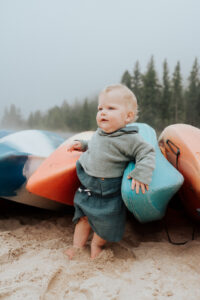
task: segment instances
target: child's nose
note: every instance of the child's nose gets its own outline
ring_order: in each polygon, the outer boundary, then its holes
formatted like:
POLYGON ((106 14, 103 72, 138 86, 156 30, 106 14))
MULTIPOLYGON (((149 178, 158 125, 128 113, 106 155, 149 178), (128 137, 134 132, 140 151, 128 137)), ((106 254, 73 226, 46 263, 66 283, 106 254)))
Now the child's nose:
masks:
POLYGON ((105 115, 106 111, 105 113, 105 110, 102 110, 101 113, 101 115, 105 115))

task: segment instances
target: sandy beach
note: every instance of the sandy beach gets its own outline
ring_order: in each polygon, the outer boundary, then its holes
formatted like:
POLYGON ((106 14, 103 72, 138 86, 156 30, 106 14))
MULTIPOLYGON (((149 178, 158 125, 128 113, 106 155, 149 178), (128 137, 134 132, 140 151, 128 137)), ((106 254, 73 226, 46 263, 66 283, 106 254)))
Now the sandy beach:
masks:
POLYGON ((1 245, 0 256, 0 300, 23 299, 30 300, 86 300, 117 300, 182 299, 200 299, 200 233, 197 226, 195 233, 195 239, 191 241, 193 225, 185 216, 178 219, 176 215, 167 220, 169 232, 172 239, 177 242, 188 240, 185 245, 173 245, 169 243, 163 221, 145 224, 139 224, 133 217, 129 215, 126 226, 126 230, 123 240, 119 243, 109 243, 98 259, 91 261, 89 257, 89 244, 84 250, 77 254, 73 260, 69 261, 64 252, 66 248, 70 246, 72 242, 74 226, 72 223, 73 209, 69 208, 61 212, 54 212, 28 207, 18 204, 1 201, 0 230, 0 241, 1 245))

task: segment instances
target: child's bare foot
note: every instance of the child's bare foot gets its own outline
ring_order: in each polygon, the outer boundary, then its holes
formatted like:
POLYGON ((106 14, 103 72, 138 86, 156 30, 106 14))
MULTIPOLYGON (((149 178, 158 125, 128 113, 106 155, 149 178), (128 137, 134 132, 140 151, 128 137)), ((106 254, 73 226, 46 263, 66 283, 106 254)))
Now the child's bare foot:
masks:
POLYGON ((75 254, 75 249, 72 247, 68 249, 65 251, 66 256, 67 255, 70 260, 72 259, 75 254))
POLYGON ((70 261, 73 257, 74 257, 76 253, 83 249, 85 247, 79 247, 81 248, 77 247, 74 247, 74 246, 70 248, 65 251, 65 253, 68 257, 70 261))
POLYGON ((106 242, 107 241, 103 239, 94 232, 91 244, 91 259, 94 259, 101 253, 106 242))
POLYGON ((99 256, 103 249, 106 242, 105 240, 104 240, 95 233, 94 232, 93 238, 91 244, 91 259, 94 259, 99 256))
POLYGON ((99 246, 93 243, 91 243, 91 259, 94 259, 102 252, 103 248, 102 246, 99 246))

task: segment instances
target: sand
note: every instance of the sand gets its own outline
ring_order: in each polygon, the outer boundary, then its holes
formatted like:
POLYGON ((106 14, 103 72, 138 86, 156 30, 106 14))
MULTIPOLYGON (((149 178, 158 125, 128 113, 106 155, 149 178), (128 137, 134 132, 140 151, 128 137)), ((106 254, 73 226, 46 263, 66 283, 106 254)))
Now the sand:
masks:
POLYGON ((192 231, 192 223, 185 219, 168 222, 169 232, 174 241, 190 240, 184 245, 173 245, 169 243, 162 221, 141 225, 132 216, 128 217, 124 239, 119 243, 109 243, 98 259, 91 261, 89 257, 89 244, 73 258, 70 262, 64 253, 66 248, 70 246, 72 242, 74 226, 71 221, 73 214, 71 208, 61 212, 52 212, 11 203, 11 205, 2 206, 0 218, 0 241, 1 245, 0 256, 0 300, 20 299, 31 300, 83 300, 87 299, 102 300, 119 300, 182 299, 200 299, 200 236, 198 226, 195 235, 195 239, 191 241, 192 231))

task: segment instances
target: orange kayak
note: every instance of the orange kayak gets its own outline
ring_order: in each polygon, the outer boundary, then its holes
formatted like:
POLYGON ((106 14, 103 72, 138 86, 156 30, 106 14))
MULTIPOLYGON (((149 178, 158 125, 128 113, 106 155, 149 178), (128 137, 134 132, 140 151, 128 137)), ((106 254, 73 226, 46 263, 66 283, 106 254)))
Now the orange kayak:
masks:
POLYGON ((177 168, 179 172, 183 175, 184 179, 184 183, 179 191, 180 197, 185 208, 189 215, 196 220, 200 221, 200 215, 197 210, 200 209, 200 129, 190 125, 184 124, 175 124, 169 126, 164 129, 159 138, 159 145, 161 150, 164 155, 173 166, 177 168))
POLYGON ((76 191, 80 184, 76 172, 76 162, 79 158, 82 152, 76 151, 71 152, 67 151, 67 146, 74 140, 78 139, 82 139, 89 140, 94 132, 89 131, 78 134, 77 134, 67 140, 56 149, 38 168, 31 176, 28 181, 26 187, 28 191, 34 194, 53 200, 69 205, 73 205, 73 201, 74 195, 76 191))

